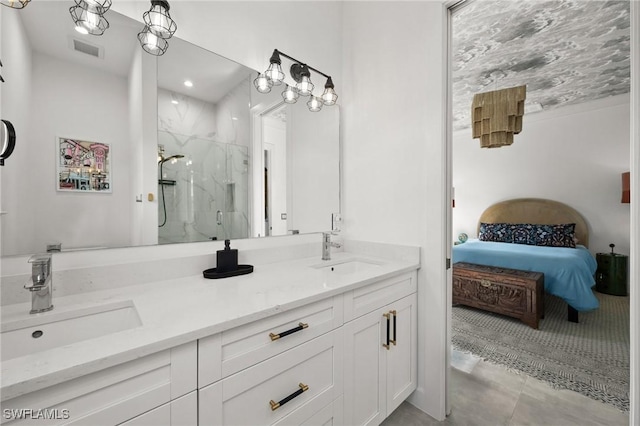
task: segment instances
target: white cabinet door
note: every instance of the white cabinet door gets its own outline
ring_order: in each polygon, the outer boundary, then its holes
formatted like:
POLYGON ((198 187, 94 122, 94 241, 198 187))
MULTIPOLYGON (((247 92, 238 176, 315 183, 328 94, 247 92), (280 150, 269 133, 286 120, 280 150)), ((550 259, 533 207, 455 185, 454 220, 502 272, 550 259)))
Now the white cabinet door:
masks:
POLYGON ((198 422, 197 413, 197 390, 193 392, 134 418, 122 424, 122 426, 197 426, 198 422))
POLYGON ((345 324, 345 360, 344 422, 349 425, 378 425, 416 389, 417 377, 417 317, 416 312, 417 298, 415 293, 345 324))
POLYGON ((393 341, 387 354, 386 385, 386 394, 387 416, 393 412, 417 387, 417 296, 414 294, 389 305, 391 328, 390 333, 393 341))
POLYGON ((387 311, 383 308, 360 317, 355 320, 345 324, 345 347, 344 368, 345 373, 344 390, 344 422, 348 425, 378 425, 386 416, 384 381, 385 374, 386 350, 381 344, 386 341, 386 320, 382 315, 387 311))

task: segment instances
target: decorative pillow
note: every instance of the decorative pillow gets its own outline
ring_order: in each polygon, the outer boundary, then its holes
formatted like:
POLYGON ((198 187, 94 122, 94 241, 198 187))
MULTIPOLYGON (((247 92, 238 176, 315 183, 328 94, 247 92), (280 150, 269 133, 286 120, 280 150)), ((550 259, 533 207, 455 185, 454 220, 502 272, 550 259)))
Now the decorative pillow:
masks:
POLYGON ((543 246, 566 247, 576 248, 575 235, 575 223, 567 224, 544 225, 538 224, 518 224, 496 223, 481 223, 480 227, 479 240, 487 241, 543 246))

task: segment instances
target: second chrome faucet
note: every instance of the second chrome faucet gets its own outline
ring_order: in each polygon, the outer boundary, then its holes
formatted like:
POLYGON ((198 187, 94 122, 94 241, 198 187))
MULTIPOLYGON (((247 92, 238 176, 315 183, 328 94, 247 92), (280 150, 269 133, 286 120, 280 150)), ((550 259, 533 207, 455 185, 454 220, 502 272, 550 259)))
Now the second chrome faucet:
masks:
POLYGON ((32 264, 32 270, 31 279, 23 287, 31 292, 32 305, 30 313, 34 314, 48 311, 53 309, 52 298, 53 287, 52 282, 52 255, 48 253, 46 254, 38 254, 31 257, 28 262, 32 264))
POLYGON ((323 242, 322 243, 322 260, 331 260, 331 247, 340 248, 341 244, 331 241, 331 235, 335 235, 330 232, 323 232, 322 235, 323 242))

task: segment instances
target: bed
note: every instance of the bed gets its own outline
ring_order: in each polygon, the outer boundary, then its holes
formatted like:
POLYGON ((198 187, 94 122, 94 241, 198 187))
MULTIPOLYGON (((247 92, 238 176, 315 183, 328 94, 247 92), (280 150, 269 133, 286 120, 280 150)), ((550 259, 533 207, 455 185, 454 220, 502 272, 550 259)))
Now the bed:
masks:
POLYGON ((550 200, 531 198, 522 198, 500 202, 489 207, 482 214, 478 223, 478 232, 482 223, 534 224, 547 225, 575 223, 575 236, 577 240, 575 248, 538 246, 500 242, 481 241, 474 239, 453 247, 453 263, 464 262, 490 266, 540 272, 544 273, 544 291, 560 298, 567 302, 569 320, 577 323, 579 311, 587 311, 599 308, 599 303, 593 292, 592 288, 595 284, 594 276, 597 266, 596 260, 588 250, 588 227, 583 217, 574 209, 562 203, 550 200))

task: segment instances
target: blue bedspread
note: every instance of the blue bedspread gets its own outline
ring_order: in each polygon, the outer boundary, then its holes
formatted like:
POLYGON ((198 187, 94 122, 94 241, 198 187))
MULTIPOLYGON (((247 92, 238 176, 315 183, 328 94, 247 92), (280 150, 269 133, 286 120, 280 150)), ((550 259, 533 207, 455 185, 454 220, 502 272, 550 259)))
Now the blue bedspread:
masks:
POLYGON ((578 311, 586 311, 595 309, 599 307, 599 303, 592 290, 595 283, 594 276, 597 266, 596 260, 585 247, 579 245, 575 248, 545 247, 518 244, 481 241, 474 239, 453 247, 453 262, 463 262, 523 270, 535 271, 544 273, 544 283, 545 291, 561 298, 578 311))

